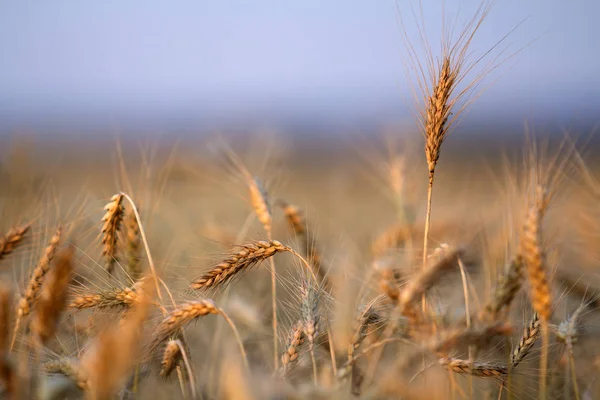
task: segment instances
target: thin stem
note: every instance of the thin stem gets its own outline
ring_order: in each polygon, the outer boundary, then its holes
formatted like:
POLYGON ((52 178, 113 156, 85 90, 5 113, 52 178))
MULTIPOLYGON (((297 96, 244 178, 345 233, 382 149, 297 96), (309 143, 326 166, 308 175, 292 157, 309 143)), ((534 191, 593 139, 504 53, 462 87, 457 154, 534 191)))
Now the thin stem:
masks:
POLYGON ((311 361, 312 365, 313 379, 315 386, 316 386, 318 382, 317 377, 317 369, 315 357, 314 352, 314 347, 311 343, 310 349, 309 352, 310 350, 311 361))
POLYGON ((539 398, 542 400, 547 400, 547 374, 548 356, 549 334, 548 322, 545 318, 541 322, 542 340, 542 351, 540 359, 540 366, 539 389, 540 394, 539 398))
POLYGON ((161 301, 161 303, 163 299, 158 282, 158 277, 149 247, 144 228, 142 224, 141 219, 136 206, 132 199, 127 193, 121 192, 121 194, 127 199, 131 206, 137 221, 140 233, 148 259, 148 262, 152 272, 158 296, 161 301))
POLYGON ((221 309, 219 309, 219 312, 229 325, 231 328, 235 336, 237 342, 240 349, 240 353, 242 358, 243 363, 247 371, 249 366, 248 363, 246 352, 242 341, 238 331, 234 323, 233 322, 225 312, 221 309))
POLYGON ((432 195, 434 176, 434 171, 430 171, 429 174, 428 192, 427 201, 427 207, 425 224, 423 244, 423 258, 422 256, 423 264, 423 270, 426 266, 427 262, 428 240, 430 225, 431 210, 432 200, 432 195))
POLYGON ((569 359, 571 374, 571 378, 573 386, 573 388, 576 400, 580 400, 580 394, 578 385, 577 381, 577 377, 575 367, 575 362, 572 349, 572 345, 570 343, 568 352, 569 354, 569 359))
POLYGON ((182 355, 183 360, 187 371, 192 399, 197 399, 197 397, 195 377, 192 370, 191 365, 189 361, 189 358, 183 344, 179 339, 176 342, 182 355))

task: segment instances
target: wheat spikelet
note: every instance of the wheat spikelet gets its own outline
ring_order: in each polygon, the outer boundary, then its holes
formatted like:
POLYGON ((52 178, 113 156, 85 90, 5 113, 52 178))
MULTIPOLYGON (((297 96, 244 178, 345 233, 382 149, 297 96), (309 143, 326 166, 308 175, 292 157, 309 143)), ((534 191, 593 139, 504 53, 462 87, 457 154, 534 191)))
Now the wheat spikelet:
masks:
POLYGON ((21 243, 30 227, 30 224, 26 224, 21 226, 11 228, 5 235, 0 237, 0 261, 7 255, 13 252, 16 247, 21 243))
POLYGON ((38 345, 43 345, 55 334, 60 315, 66 306, 69 285, 73 275, 73 267, 74 247, 69 245, 55 260, 55 265, 45 281, 38 299, 36 311, 30 327, 35 336, 35 339, 38 345))
POLYGON ((197 318, 212 314, 219 314, 221 313, 212 300, 206 299, 201 300, 191 301, 180 305, 168 314, 155 329, 152 348, 156 348, 158 346, 193 320, 197 318))
POLYGON ((138 302, 138 294, 136 288, 124 287, 126 288, 113 288, 113 289, 96 293, 84 294, 78 295, 71 300, 68 307, 77 309, 100 308, 98 309, 108 308, 123 307, 128 308, 134 305, 138 302))
POLYGON ((455 266, 459 257, 461 256, 463 250, 457 249, 452 250, 448 249, 442 249, 444 254, 420 272, 417 276, 410 280, 402 291, 399 298, 399 304, 400 310, 403 314, 408 316, 408 313, 416 300, 426 293, 429 288, 435 283, 440 276, 442 272, 455 266))
POLYGON ((298 351, 300 347, 304 342, 305 338, 303 323, 302 321, 298 321, 297 323, 292 326, 287 337, 285 347, 285 352, 281 356, 281 367, 284 373, 288 371, 290 367, 290 364, 294 362, 298 359, 299 355, 298 351))
POLYGON ((537 341, 540 335, 540 322, 538 314, 534 313, 532 318, 530 322, 524 329, 523 333, 519 342, 517 346, 513 351, 511 355, 511 368, 514 368, 521 363, 524 358, 528 355, 530 351, 537 341))
POLYGON ((244 245, 240 250, 230 256, 207 272, 201 277, 192 282, 191 288, 197 290, 220 286, 226 283, 241 271, 246 270, 259 263, 271 257, 278 252, 291 251, 288 247, 277 241, 274 240, 270 241, 260 241, 244 245))
POLYGON ((117 234, 120 229, 124 213, 124 209, 122 204, 123 194, 114 194, 111 198, 109 203, 104 207, 105 213, 102 219, 103 224, 101 232, 102 234, 103 256, 105 257, 105 269, 111 274, 113 273, 116 259, 118 235, 117 234))
POLYGON ((439 365, 444 367, 451 371, 461 374, 465 374, 480 377, 500 378, 508 374, 508 368, 502 365, 493 363, 471 361, 454 358, 445 357, 438 360, 439 365))
POLYGON ((88 380, 87 375, 77 359, 69 358, 64 357, 44 363, 44 370, 48 373, 61 374, 73 380, 81 390, 88 390, 88 380))
POLYGON ((501 313, 505 313, 509 308, 514 298, 522 286, 523 276, 523 260, 520 254, 518 254, 513 259, 509 266, 507 273, 503 276, 497 285, 494 294, 492 298, 484 308, 484 313, 482 317, 491 320, 496 320, 501 313))
POLYGON ((132 211, 125 214, 124 222, 125 228, 126 256, 127 254, 127 269, 130 276, 133 281, 137 281, 141 276, 143 272, 141 268, 140 259, 141 241, 139 227, 135 214, 132 211))
POLYGON ((181 358, 182 354, 180 346, 181 346, 181 342, 178 340, 169 340, 166 345, 163 354, 161 361, 161 365, 160 376, 164 377, 168 377, 177 366, 181 358))

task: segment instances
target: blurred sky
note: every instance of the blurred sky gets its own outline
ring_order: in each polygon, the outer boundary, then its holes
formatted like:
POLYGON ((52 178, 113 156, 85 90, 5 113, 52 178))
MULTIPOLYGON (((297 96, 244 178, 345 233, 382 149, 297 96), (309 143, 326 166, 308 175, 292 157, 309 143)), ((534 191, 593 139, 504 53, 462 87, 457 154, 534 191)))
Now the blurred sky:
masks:
MULTIPOLYGON (((256 0, 252 1, 58 0, 40 2, 5 0, 0 3, 0 126, 24 128, 45 122, 91 121, 113 127, 146 121, 168 129, 169 123, 209 124, 216 126, 238 120, 242 123, 275 124, 285 120, 348 124, 401 119, 409 113, 406 103, 412 101, 403 68, 404 49, 397 9, 401 9, 411 40, 418 41, 407 0, 256 0)), ((526 20, 506 41, 510 53, 523 49, 485 82, 497 81, 477 100, 470 114, 517 118, 519 123, 532 116, 594 117, 600 105, 600 46, 597 22, 600 11, 599 0, 499 0, 477 37, 473 48, 476 53, 485 51, 518 24, 526 20)), ((435 44, 440 32, 442 1, 424 0, 425 23, 430 41, 435 44)), ((480 2, 476 0, 445 0, 446 15, 459 23, 471 15, 480 2)))

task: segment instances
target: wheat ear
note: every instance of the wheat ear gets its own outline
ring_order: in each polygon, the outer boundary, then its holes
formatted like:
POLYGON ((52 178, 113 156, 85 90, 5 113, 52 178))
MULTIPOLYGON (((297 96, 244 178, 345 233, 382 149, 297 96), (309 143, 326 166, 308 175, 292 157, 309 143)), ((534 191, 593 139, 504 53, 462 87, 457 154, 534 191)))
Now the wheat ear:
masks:
POLYGON ((285 351, 281 356, 281 367, 284 374, 287 373, 292 363, 293 363, 298 359, 299 355, 299 350, 300 346, 304 343, 305 337, 304 329, 302 321, 297 321, 290 329, 288 336, 286 340, 285 351))
POLYGON ((26 224, 21 226, 11 228, 4 236, 0 236, 0 261, 6 256, 14 251, 14 250, 23 240, 25 235, 30 228, 30 224, 26 224))
POLYGON ((463 251, 460 249, 451 249, 447 250, 441 249, 443 253, 435 262, 431 263, 415 277, 409 281, 401 293, 399 299, 399 307, 401 312, 406 315, 409 313, 416 300, 426 293, 429 288, 435 284, 443 272, 456 266, 458 258, 462 255, 463 251))
POLYGON ((319 278, 321 285, 326 288, 331 288, 330 283, 322 264, 322 259, 319 251, 316 245, 316 241, 309 232, 305 218, 301 211, 295 206, 280 200, 278 203, 281 207, 290 228, 297 238, 301 239, 303 248, 308 261, 313 269, 315 275, 319 278))
MULTIPOLYGON (((250 268, 259 263, 273 256, 279 252, 289 252, 299 257, 295 251, 276 240, 270 241, 258 241, 241 246, 240 250, 230 255, 230 256, 207 272, 202 276, 191 283, 191 289, 199 290, 222 286, 239 273, 250 268)), ((304 264, 309 268, 308 264, 304 264)))
POLYGON ((74 297, 69 304, 69 308, 82 309, 96 308, 100 309, 107 308, 123 307, 128 308, 136 304, 139 299, 138 293, 136 288, 124 287, 126 288, 115 288, 108 290, 95 293, 81 294, 74 297))
POLYGON ((103 255, 105 258, 105 268, 109 274, 113 274, 117 255, 117 251, 118 233, 121 227, 124 213, 124 208, 122 203, 124 195, 119 193, 112 196, 109 203, 104 207, 105 213, 102 218, 103 225, 101 231, 102 235, 103 255))
POLYGON ((536 198, 535 204, 531 206, 527 214, 520 243, 520 249, 527 271, 528 280, 530 288, 530 298, 533 308, 538 315, 541 321, 542 339, 542 352, 540 360, 540 377, 539 381, 540 393, 540 399, 545 400, 547 395, 546 391, 549 335, 548 326, 552 311, 550 290, 546 276, 544 256, 542 248, 541 231, 541 221, 547 205, 547 201, 543 188, 537 187, 536 198))
POLYGON ((125 214, 124 222, 125 228, 125 236, 127 260, 127 266, 128 272, 132 280, 136 281, 141 277, 143 272, 141 268, 140 258, 141 242, 139 226, 134 211, 130 211, 125 214))
POLYGON ((511 305, 514 298, 522 286, 523 276, 523 259, 521 255, 517 254, 510 263, 507 273, 502 277, 496 287, 493 297, 484 308, 483 318, 491 320, 495 320, 499 318, 500 315, 507 312, 511 305))
POLYGON ((51 263, 57 251, 61 241, 62 233, 62 227, 59 226, 50 240, 42 256, 33 270, 24 293, 17 303, 16 318, 13 335, 10 348, 13 348, 20 325, 21 321, 25 316, 29 315, 34 308, 40 291, 45 278, 51 267, 51 263))
POLYGON ((438 363, 449 370, 459 374, 465 374, 480 377, 500 378, 508 374, 508 369, 506 366, 494 363, 484 362, 479 362, 453 358, 446 357, 439 359, 438 363))
POLYGON ((534 313, 532 318, 529 324, 524 328, 523 333, 519 342, 517 346, 513 351, 511 355, 511 369, 513 369, 521 363, 523 359, 527 356, 537 341, 540 335, 540 320, 538 314, 534 313))
POLYGON ((160 376, 164 377, 168 377, 177 366, 181 358, 181 341, 174 339, 167 341, 163 355, 161 361, 161 365, 160 376))
POLYGON ((150 347, 152 352, 169 338, 179 332, 185 326, 195 319, 209 315, 221 315, 229 325, 236 338, 244 364, 248 367, 247 356, 239 333, 234 323, 224 311, 216 306, 212 300, 208 299, 203 299, 184 303, 178 306, 168 314, 156 328, 153 337, 150 347))
POLYGON ((50 338, 55 334, 60 316, 66 305, 69 287, 74 271, 73 261, 75 250, 74 246, 68 246, 54 261, 54 266, 44 283, 38 300, 35 314, 30 327, 31 331, 34 335, 34 339, 38 346, 45 345, 50 338))

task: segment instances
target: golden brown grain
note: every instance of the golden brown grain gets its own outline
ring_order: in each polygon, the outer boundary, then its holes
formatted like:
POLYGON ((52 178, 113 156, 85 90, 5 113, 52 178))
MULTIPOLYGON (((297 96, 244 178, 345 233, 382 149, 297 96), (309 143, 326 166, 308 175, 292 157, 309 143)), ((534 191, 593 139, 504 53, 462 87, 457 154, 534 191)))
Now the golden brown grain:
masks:
POLYGON ((102 218, 103 227, 101 231, 102 235, 103 255, 105 259, 105 269, 111 274, 113 274, 117 255, 117 251, 118 233, 120 229, 124 213, 124 208, 122 204, 123 198, 123 194, 114 194, 111 198, 109 203, 104 207, 105 213, 102 218))
POLYGON ((0 236, 0 261, 6 256, 14 251, 17 246, 23 241, 25 235, 30 228, 30 224, 26 224, 21 226, 11 228, 4 236, 0 236))

